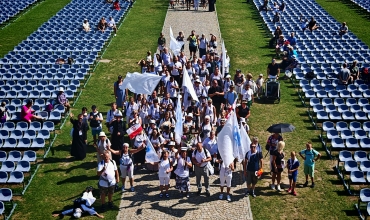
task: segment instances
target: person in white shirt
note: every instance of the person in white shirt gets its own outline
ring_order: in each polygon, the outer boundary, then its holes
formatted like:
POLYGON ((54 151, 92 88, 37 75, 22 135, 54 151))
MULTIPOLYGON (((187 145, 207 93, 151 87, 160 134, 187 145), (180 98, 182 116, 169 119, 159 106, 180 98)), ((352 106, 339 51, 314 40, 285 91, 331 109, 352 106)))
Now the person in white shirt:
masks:
POLYGON ((109 27, 113 29, 115 33, 114 36, 116 36, 117 30, 116 24, 112 16, 108 19, 110 20, 107 22, 108 26, 109 27))
POLYGON ((170 78, 170 82, 169 80, 166 85, 167 94, 168 92, 173 103, 176 103, 177 95, 177 89, 179 88, 179 84, 178 83, 172 75, 170 78))
POLYGON ((83 30, 83 31, 88 32, 91 30, 89 23, 87 19, 84 19, 83 26, 82 24, 83 30))
POLYGON ((129 122, 130 118, 130 117, 132 114, 134 110, 138 110, 139 108, 139 106, 135 101, 134 97, 130 97, 130 99, 129 103, 126 104, 126 122, 129 122))
POLYGON ((259 95, 260 97, 263 93, 263 85, 264 83, 263 74, 260 74, 258 79, 256 81, 256 85, 257 89, 256 94, 257 98, 260 99, 259 95))
POLYGON ((245 86, 245 87, 242 91, 242 100, 247 100, 247 104, 248 108, 250 108, 254 100, 253 90, 252 90, 250 85, 248 82, 245 86))
POLYGON ((201 195, 202 186, 201 181, 201 177, 202 175, 204 179, 204 183, 206 190, 206 194, 208 198, 210 196, 209 187, 209 171, 208 164, 212 159, 210 152, 206 149, 203 148, 203 144, 201 142, 197 143, 196 148, 193 153, 192 156, 192 161, 194 165, 194 169, 196 177, 196 182, 198 189, 197 195, 201 195))
POLYGON ((169 198, 168 190, 169 188, 170 176, 173 169, 172 163, 173 163, 169 157, 169 152, 165 150, 162 153, 161 157, 159 162, 155 162, 150 164, 157 165, 158 165, 158 173, 160 184, 160 192, 159 197, 162 198, 163 196, 163 191, 165 191, 166 195, 165 193, 166 198, 169 198))
POLYGON ((209 42, 207 38, 206 40, 205 34, 202 34, 201 38, 199 40, 199 57, 203 57, 201 56, 206 55, 207 50, 209 46, 208 44, 209 42))
MULTIPOLYGON (((99 164, 103 159, 103 155, 104 151, 108 150, 108 149, 111 145, 111 143, 109 139, 106 136, 105 132, 100 132, 99 135, 99 139, 96 145, 95 146, 97 150, 97 160, 99 164)), ((110 158, 112 158, 111 155, 110 153, 110 158)))
POLYGON ((114 119, 115 115, 121 112, 118 108, 117 110, 117 106, 116 102, 113 102, 111 105, 111 111, 110 109, 107 113, 106 122, 106 126, 107 126, 110 133, 114 132, 113 131, 113 127, 108 124, 114 119))
POLYGON ((97 172, 97 176, 100 176, 98 184, 100 190, 101 202, 102 205, 101 208, 103 212, 105 209, 105 199, 108 194, 108 207, 112 209, 113 207, 112 197, 113 195, 116 183, 119 183, 119 176, 117 168, 115 161, 111 160, 109 151, 104 151, 103 155, 103 159, 98 165, 97 172))
POLYGON ((170 65, 171 69, 172 67, 171 76, 173 76, 175 80, 178 84, 181 84, 180 80, 180 78, 181 80, 180 75, 182 71, 182 64, 179 60, 178 62, 178 58, 179 57, 175 56, 173 57, 173 61, 170 65))
POLYGON ((122 185, 122 189, 121 187, 122 192, 126 192, 125 188, 126 176, 130 177, 129 178, 131 188, 131 192, 134 192, 134 187, 133 185, 134 181, 134 177, 133 173, 134 169, 134 165, 132 159, 132 155, 144 149, 146 145, 141 145, 139 148, 135 149, 130 149, 129 151, 129 145, 128 143, 124 143, 122 147, 122 150, 114 150, 109 147, 111 146, 108 146, 108 150, 112 153, 116 155, 121 155, 120 164, 121 175, 122 185))
POLYGON ((215 135, 215 131, 211 131, 210 134, 210 136, 205 138, 205 140, 203 142, 203 147, 209 151, 213 156, 217 154, 217 149, 218 149, 216 136, 215 135))
POLYGON ((152 107, 151 105, 148 112, 148 116, 151 120, 155 120, 155 122, 157 125, 160 119, 160 108, 158 102, 158 100, 154 100, 153 103, 152 107))
POLYGON ((225 78, 224 85, 224 92, 225 94, 228 90, 229 92, 229 89, 230 85, 234 85, 236 84, 232 81, 234 80, 231 80, 231 75, 227 75, 225 78))
POLYGON ((227 165, 225 165, 219 153, 218 152, 216 161, 219 165, 220 163, 220 171, 219 175, 220 181, 220 188, 221 194, 220 192, 219 199, 222 200, 223 198, 223 191, 225 184, 227 188, 227 201, 231 202, 231 196, 230 192, 231 186, 232 177, 232 173, 234 170, 234 163, 232 162, 231 164, 227 165))
POLYGON ((176 175, 176 184, 175 188, 177 189, 183 194, 184 190, 186 193, 186 197, 189 198, 190 181, 189 178, 189 168, 192 168, 192 163, 190 157, 187 156, 187 152, 188 148, 186 147, 181 147, 181 149, 180 153, 176 153, 175 157, 177 161, 177 167, 175 171, 174 172, 176 175))

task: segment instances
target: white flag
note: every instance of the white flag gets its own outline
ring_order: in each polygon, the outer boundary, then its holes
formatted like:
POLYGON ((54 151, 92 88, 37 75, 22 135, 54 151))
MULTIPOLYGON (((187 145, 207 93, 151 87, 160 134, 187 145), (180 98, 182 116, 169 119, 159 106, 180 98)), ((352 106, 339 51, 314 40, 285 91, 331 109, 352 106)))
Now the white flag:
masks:
POLYGON ((242 161, 244 159, 246 154, 250 149, 251 141, 246 131, 244 126, 241 126, 240 130, 241 142, 241 148, 239 150, 239 154, 242 161))
POLYGON ((234 142, 235 144, 234 137, 234 128, 235 130, 233 116, 229 117, 224 126, 218 135, 217 140, 218 150, 223 161, 226 166, 230 165, 234 160, 234 142))
POLYGON ((151 74, 141 74, 136 72, 134 73, 127 73, 127 74, 123 82, 123 88, 128 89, 132 92, 138 94, 152 94, 152 93, 158 84, 162 77, 157 75, 151 74))
POLYGON ((238 158, 240 162, 243 158, 244 157, 240 157, 241 153, 240 151, 241 147, 241 140, 240 129, 237 121, 237 117, 235 112, 232 112, 230 117, 232 121, 233 131, 232 138, 233 136, 233 154, 234 158, 238 158))
POLYGON ((225 72, 227 65, 229 65, 226 59, 226 51, 224 41, 222 43, 222 76, 225 77, 225 72))
POLYGON ((197 102, 199 101, 195 91, 194 88, 194 87, 191 81, 188 73, 185 66, 183 66, 183 76, 182 87, 186 87, 187 88, 187 92, 191 95, 192 99, 197 101, 197 102))
POLYGON ((158 65, 159 64, 155 53, 154 54, 153 59, 153 63, 154 67, 157 67, 158 65))
POLYGON ((170 48, 172 51, 174 55, 178 56, 180 54, 181 48, 183 44, 177 41, 175 37, 173 35, 172 29, 170 25, 170 48))
POLYGON ((175 140, 177 144, 180 144, 181 142, 181 138, 183 134, 183 127, 182 116, 182 112, 180 96, 178 96, 177 104, 176 109, 176 116, 175 133, 175 140))
POLYGON ((148 137, 147 135, 146 137, 146 152, 145 159, 147 163, 159 162, 158 161, 160 160, 153 146, 148 137))

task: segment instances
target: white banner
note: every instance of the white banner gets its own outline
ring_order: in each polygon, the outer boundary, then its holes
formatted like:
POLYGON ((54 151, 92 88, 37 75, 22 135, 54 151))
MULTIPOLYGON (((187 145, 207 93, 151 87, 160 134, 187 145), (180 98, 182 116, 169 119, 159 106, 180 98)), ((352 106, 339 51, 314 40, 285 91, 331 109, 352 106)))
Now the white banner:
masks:
POLYGON ((178 56, 180 53, 183 43, 178 42, 174 36, 172 30, 171 25, 170 28, 170 48, 172 51, 174 55, 178 56))
POLYGON ((146 163, 151 163, 158 162, 160 160, 155 150, 148 137, 146 135, 146 153, 145 157, 146 163))
POLYGON ((138 94, 146 94, 151 95, 154 90, 158 84, 162 77, 163 76, 159 76, 152 74, 141 74, 136 72, 134 73, 127 73, 127 74, 123 82, 123 87, 128 89, 132 92, 138 94))
POLYGON ((231 115, 226 122, 226 123, 219 134, 218 135, 217 140, 218 150, 223 161, 226 166, 230 165, 234 160, 234 139, 234 128, 233 115, 231 115))
POLYGON ((191 81, 188 73, 184 64, 183 69, 183 76, 182 87, 186 87, 187 88, 187 92, 191 95, 192 98, 198 102, 199 101, 195 91, 194 88, 194 87, 191 81))

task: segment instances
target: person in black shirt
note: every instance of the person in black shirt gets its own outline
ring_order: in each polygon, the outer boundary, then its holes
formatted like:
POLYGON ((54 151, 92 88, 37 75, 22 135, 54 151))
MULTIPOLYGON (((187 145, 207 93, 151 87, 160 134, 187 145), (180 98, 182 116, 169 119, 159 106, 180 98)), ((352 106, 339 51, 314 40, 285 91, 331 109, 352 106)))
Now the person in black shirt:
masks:
POLYGON ((199 128, 200 117, 198 116, 200 116, 200 112, 199 108, 196 104, 196 101, 194 100, 191 101, 191 107, 190 105, 187 109, 187 114, 192 113, 193 115, 193 120, 195 123, 195 129, 198 130, 199 128))
MULTIPOLYGON (((114 119, 110 122, 110 126, 114 127, 113 128, 112 137, 112 149, 115 150, 121 150, 124 143, 124 138, 125 130, 126 130, 123 123, 122 118, 123 117, 121 112, 120 112, 115 115, 115 119, 114 119)), ((120 157, 120 155, 116 155, 114 154, 113 153, 112 158, 117 164, 121 164, 119 163, 120 157)))
POLYGON ((214 107, 215 105, 216 111, 216 116, 218 117, 220 113, 221 107, 221 105, 224 101, 224 93, 223 89, 219 86, 217 80, 213 80, 212 87, 210 87, 208 91, 208 95, 212 100, 214 107))
POLYGON ((275 59, 272 59, 272 62, 268 65, 267 72, 267 78, 272 79, 278 79, 280 74, 280 71, 279 64, 277 64, 275 59))
POLYGON ((256 144, 252 143, 250 147, 250 151, 247 152, 245 157, 244 164, 244 176, 245 176, 247 180, 247 185, 248 189, 247 190, 246 195, 247 197, 251 193, 253 197, 256 197, 254 190, 258 179, 256 173, 258 171, 263 168, 263 158, 262 153, 257 151, 256 146, 256 144))
POLYGON ((166 45, 166 40, 163 33, 160 33, 160 37, 159 37, 157 42, 158 44, 158 48, 161 54, 163 50, 166 45))
POLYGON ((312 32, 314 30, 318 29, 319 28, 319 24, 318 26, 317 23, 315 19, 314 20, 314 16, 312 16, 310 21, 308 25, 309 30, 312 32))
POLYGON ((244 118, 247 121, 250 116, 250 110, 247 105, 247 101, 245 100, 243 100, 241 105, 236 108, 236 114, 239 122, 240 118, 244 118))

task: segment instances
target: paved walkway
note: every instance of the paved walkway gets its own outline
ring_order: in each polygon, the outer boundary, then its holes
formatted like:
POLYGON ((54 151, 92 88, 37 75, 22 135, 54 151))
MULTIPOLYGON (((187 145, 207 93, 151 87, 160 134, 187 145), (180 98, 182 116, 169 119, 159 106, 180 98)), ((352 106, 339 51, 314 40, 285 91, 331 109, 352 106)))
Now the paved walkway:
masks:
MULTIPOLYGON (((210 178, 211 189, 210 187, 211 197, 206 197, 204 193, 200 196, 196 195, 195 177, 191 174, 191 189, 190 198, 182 197, 178 191, 174 188, 175 180, 170 181, 171 188, 169 189, 170 199, 163 198, 159 199, 159 182, 157 173, 151 173, 145 170, 136 172, 135 177, 136 192, 127 192, 123 193, 119 213, 116 219, 177 219, 181 218, 186 219, 253 219, 251 211, 249 198, 244 197, 245 188, 245 184, 241 186, 242 182, 240 172, 241 166, 238 166, 236 170, 233 174, 232 185, 232 202, 227 202, 224 196, 224 200, 219 200, 219 177, 214 175, 210 178)), ((203 32, 209 40, 209 36, 210 32, 218 37, 218 43, 220 43, 219 37, 220 33, 216 12, 209 12, 200 8, 200 11, 187 11, 178 6, 179 8, 168 10, 163 29, 166 39, 169 39, 169 27, 171 27, 176 38, 178 31, 183 31, 186 38, 190 34, 191 30, 195 30, 200 36, 203 32)), ((188 43, 186 43, 185 48, 186 56, 189 56, 188 43)), ((129 186, 128 182, 125 186, 129 186)), ((221 50, 221 45, 218 49, 221 50)))

